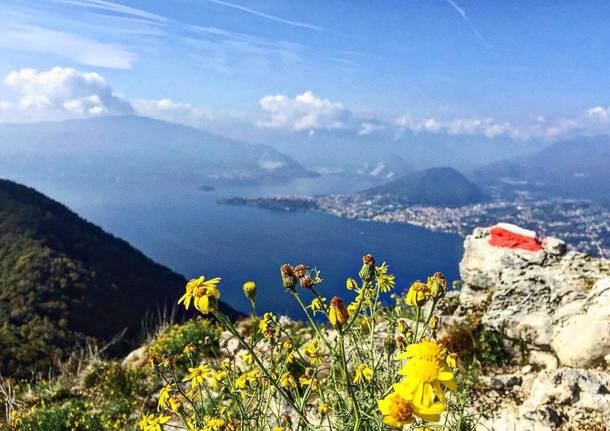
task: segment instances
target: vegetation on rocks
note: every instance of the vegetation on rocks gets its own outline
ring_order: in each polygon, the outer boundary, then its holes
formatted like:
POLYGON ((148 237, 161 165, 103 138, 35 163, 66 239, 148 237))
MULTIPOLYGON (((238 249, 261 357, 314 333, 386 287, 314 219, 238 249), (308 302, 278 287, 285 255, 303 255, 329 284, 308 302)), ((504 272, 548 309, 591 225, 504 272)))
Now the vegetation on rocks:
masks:
MULTIPOLYGON (((447 289, 444 277, 437 273, 424 282, 416 282, 402 295, 391 293, 397 283, 385 264, 377 266, 372 256, 365 256, 359 282, 347 278, 345 302, 340 298, 326 299, 320 273, 304 265, 282 266, 282 279, 286 292, 303 306, 303 321, 295 321, 269 313, 255 314, 236 322, 226 317, 218 306, 222 290, 221 279, 198 278, 190 281, 180 302, 186 307, 194 307, 202 316, 183 323, 165 323, 147 344, 120 363, 91 353, 65 362, 58 375, 44 379, 2 382, 1 392, 7 411, 6 423, 12 431, 39 430, 206 430, 304 430, 319 429, 340 430, 403 429, 472 430, 478 418, 468 409, 470 393, 461 374, 457 352, 447 350, 437 337, 442 326, 437 311, 445 301, 447 289), (313 301, 303 301, 303 289, 312 294, 313 301)), ((256 283, 244 283, 244 294, 256 305, 256 283)))

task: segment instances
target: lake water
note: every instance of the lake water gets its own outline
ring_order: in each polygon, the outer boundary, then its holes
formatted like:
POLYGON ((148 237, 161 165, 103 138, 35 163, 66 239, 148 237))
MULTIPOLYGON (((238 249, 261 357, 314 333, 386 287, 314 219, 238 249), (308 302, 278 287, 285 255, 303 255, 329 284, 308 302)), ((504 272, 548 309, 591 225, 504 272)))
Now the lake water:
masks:
POLYGON ((199 191, 196 187, 147 185, 129 186, 119 183, 90 186, 31 181, 25 182, 68 206, 81 216, 129 242, 155 260, 188 277, 194 277, 202 274, 208 277, 221 276, 222 299, 241 311, 248 310, 248 301, 242 296, 242 283, 253 279, 258 285, 258 312, 271 311, 297 318, 302 317, 297 304, 281 285, 279 266, 283 263, 304 263, 320 270, 325 281, 319 289, 329 299, 335 295, 351 297, 345 289, 346 276, 357 278, 362 254, 372 253, 378 262, 387 261, 397 277, 397 289, 404 290, 412 282, 436 271, 442 271, 450 281, 458 278, 458 263, 462 255, 462 238, 456 235, 431 232, 421 228, 405 225, 376 223, 348 220, 317 212, 297 213, 274 212, 262 209, 217 204, 219 198, 234 196, 258 196, 278 194, 307 194, 351 191, 366 187, 367 183, 334 177, 297 180, 280 186, 226 186, 210 192, 199 191))

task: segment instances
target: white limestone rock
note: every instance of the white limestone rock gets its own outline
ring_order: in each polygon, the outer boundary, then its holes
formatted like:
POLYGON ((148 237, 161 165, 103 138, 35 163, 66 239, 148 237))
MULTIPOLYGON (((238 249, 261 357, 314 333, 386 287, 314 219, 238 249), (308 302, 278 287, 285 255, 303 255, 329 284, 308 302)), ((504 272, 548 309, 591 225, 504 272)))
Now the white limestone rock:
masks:
POLYGON ((557 322, 553 329, 551 345, 562 363, 571 366, 588 368, 603 364, 605 356, 610 354, 610 278, 604 278, 597 282, 584 300, 578 302, 579 313, 565 317, 557 322))
MULTIPOLYGON (((542 248, 535 252, 524 250, 492 246, 489 242, 491 231, 487 228, 477 228, 465 241, 465 251, 460 267, 463 288, 460 297, 460 308, 457 312, 463 314, 474 307, 483 308, 482 323, 489 329, 495 330, 518 345, 523 344, 526 349, 554 354, 565 365, 591 367, 603 362, 605 356, 610 353, 610 307, 608 303, 610 292, 607 282, 596 284, 599 280, 610 277, 610 261, 575 252, 565 253, 565 243, 555 238, 547 238, 542 244, 542 248)), ((548 356, 545 361, 549 368, 554 368, 548 356)))

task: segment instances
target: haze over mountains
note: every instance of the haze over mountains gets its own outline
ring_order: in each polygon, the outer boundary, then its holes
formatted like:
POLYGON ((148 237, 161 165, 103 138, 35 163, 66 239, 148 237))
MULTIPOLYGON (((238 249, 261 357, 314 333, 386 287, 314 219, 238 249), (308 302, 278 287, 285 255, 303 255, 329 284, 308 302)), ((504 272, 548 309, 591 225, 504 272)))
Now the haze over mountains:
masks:
MULTIPOLYGON (((279 150, 297 160, 308 168, 320 172, 341 172, 349 174, 362 170, 367 166, 374 166, 380 162, 386 163, 397 158, 403 160, 412 167, 412 172, 430 167, 451 166, 464 171, 496 161, 519 155, 529 154, 541 149, 547 144, 542 141, 526 141, 516 140, 504 135, 493 137, 487 137, 483 135, 436 133, 422 131, 418 132, 407 130, 397 136, 395 131, 381 129, 367 134, 360 134, 356 131, 347 129, 335 129, 331 130, 316 130, 314 134, 302 131, 283 134, 279 133, 270 144, 279 150)), ((265 136, 252 135, 251 141, 260 142, 267 142, 265 136)))
POLYGON ((281 181, 297 176, 313 175, 304 169, 299 163, 269 146, 245 144, 225 138, 194 128, 136 116, 110 116, 90 119, 28 124, 0 124, 0 173, 13 178, 50 177, 62 177, 76 181, 99 179, 122 181, 126 179, 135 180, 141 179, 192 183, 198 186, 202 183, 281 181))
MULTIPOLYGON (((458 170, 489 194, 497 193, 510 197, 515 191, 524 190, 555 196, 590 198, 603 203, 610 202, 610 140, 609 136, 581 137, 555 143, 515 140, 503 135, 494 137, 406 131, 398 137, 383 129, 364 134, 349 130, 318 130, 314 133, 296 132, 284 137, 279 131, 276 139, 267 139, 264 145, 239 142, 198 129, 137 116, 109 116, 89 119, 27 124, 0 124, 0 175, 24 181, 50 178, 76 182, 143 180, 180 183, 193 186, 238 183, 284 182, 293 178, 312 176, 313 172, 367 178, 371 185, 380 185, 432 167, 451 167, 458 170)), ((434 177, 431 184, 420 183, 428 193, 443 186, 434 177)), ((448 200, 446 205, 454 205, 458 200, 448 200)), ((262 136, 253 135, 252 139, 257 142, 262 136)), ((452 186, 466 185, 462 180, 452 186)))
POLYGON ((610 204, 610 137, 606 135, 591 137, 581 137, 555 143, 531 155, 515 157, 497 162, 472 170, 471 177, 476 182, 503 195, 509 195, 519 190, 534 192, 541 196, 554 196, 591 199, 604 204, 610 204))

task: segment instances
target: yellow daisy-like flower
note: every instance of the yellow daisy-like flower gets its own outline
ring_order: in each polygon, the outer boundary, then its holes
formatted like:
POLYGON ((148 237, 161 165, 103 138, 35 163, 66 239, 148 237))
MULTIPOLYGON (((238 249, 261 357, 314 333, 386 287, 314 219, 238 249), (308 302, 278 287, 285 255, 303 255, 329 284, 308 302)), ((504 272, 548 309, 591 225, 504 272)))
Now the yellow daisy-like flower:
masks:
POLYGON ((409 345, 404 352, 398 355, 398 359, 406 359, 406 363, 398 373, 406 378, 394 387, 395 391, 404 398, 411 400, 415 414, 423 419, 430 421, 439 421, 439 416, 446 408, 444 389, 455 390, 456 386, 453 373, 449 369, 446 363, 446 351, 442 345, 434 341, 424 340, 418 343, 409 345))
POLYGON ((427 300, 429 296, 429 292, 427 287, 424 283, 420 281, 416 281, 410 286, 409 290, 405 299, 406 304, 415 307, 419 307, 423 305, 427 300))
POLYGON ((314 339, 304 346, 303 351, 305 355, 313 365, 318 365, 322 363, 322 356, 319 345, 318 339, 314 339))
POLYGON ((280 380, 280 384, 284 389, 288 389, 293 388, 296 386, 296 382, 294 378, 289 372, 286 372, 281 375, 280 380))
POLYGON ((182 381, 184 382, 191 381, 192 389, 196 389, 205 385, 208 378, 212 377, 212 370, 208 365, 202 364, 195 368, 189 368, 189 373, 182 381))
POLYGON ((157 417, 153 415, 144 415, 138 423, 138 425, 142 431, 162 431, 163 425, 169 421, 170 416, 165 416, 161 415, 157 417))
POLYGON ((386 262, 383 262, 381 266, 376 268, 377 278, 377 282, 381 291, 385 293, 389 292, 389 291, 395 287, 395 276, 388 273, 389 268, 386 262))
POLYGON ((171 397, 171 387, 169 386, 164 386, 160 391, 159 399, 158 401, 157 412, 161 409, 168 409, 169 407, 169 401, 171 397))
POLYGON ((216 310, 218 300, 220 297, 220 292, 217 286, 221 279, 217 277, 206 281, 204 276, 198 277, 200 278, 192 279, 187 283, 185 294, 178 300, 178 304, 184 303, 185 309, 189 309, 192 300, 195 308, 205 315, 212 311, 216 310))
POLYGON ((322 416, 326 416, 329 412, 330 408, 328 404, 324 403, 320 403, 318 407, 318 413, 322 416))
POLYGON ((394 428, 401 428, 405 425, 410 423, 414 420, 413 411, 413 407, 409 400, 404 398, 396 392, 392 392, 382 400, 378 400, 378 407, 381 413, 384 417, 383 421, 387 425, 394 428))
POLYGON ((374 372, 373 371, 367 364, 361 364, 357 367, 353 381, 353 384, 358 384, 364 381, 370 382, 372 380, 374 372))
POLYGON ((321 298, 317 297, 312 300, 312 301, 310 305, 310 309, 311 309, 314 315, 319 311, 323 309, 325 298, 321 298))
POLYGON ((217 391, 221 389, 223 385, 223 382, 227 379, 228 375, 229 374, 225 371, 220 371, 213 373, 209 380, 210 388, 211 386, 212 390, 217 391))
POLYGON ((205 425, 204 424, 203 431, 221 431, 223 430, 225 426, 225 422, 223 419, 217 418, 213 418, 209 420, 208 420, 206 424, 205 425))

